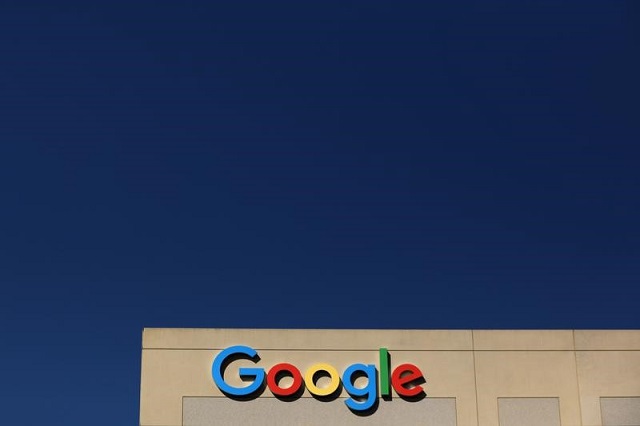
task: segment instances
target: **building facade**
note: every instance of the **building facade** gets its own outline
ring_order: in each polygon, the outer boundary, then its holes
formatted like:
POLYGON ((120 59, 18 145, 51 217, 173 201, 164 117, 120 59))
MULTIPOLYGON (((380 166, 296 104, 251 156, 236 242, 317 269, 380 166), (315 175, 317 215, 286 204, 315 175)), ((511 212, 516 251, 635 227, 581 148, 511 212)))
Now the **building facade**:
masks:
POLYGON ((407 425, 446 426, 640 426, 640 330, 304 330, 282 329, 145 329, 143 333, 140 405, 140 426, 274 425, 407 425))

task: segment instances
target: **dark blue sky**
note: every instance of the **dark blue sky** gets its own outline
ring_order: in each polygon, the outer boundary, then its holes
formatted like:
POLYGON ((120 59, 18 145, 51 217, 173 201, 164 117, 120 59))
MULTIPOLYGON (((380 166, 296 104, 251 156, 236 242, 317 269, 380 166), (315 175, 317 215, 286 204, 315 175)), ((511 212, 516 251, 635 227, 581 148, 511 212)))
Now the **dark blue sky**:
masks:
POLYGON ((0 401, 6 424, 104 425, 137 423, 141 333, 143 327, 529 328, 639 328, 640 236, 640 8, 638 2, 499 2, 416 4, 397 2, 328 3, 100 1, 3 1, 0 8, 0 316, 3 325, 0 401))

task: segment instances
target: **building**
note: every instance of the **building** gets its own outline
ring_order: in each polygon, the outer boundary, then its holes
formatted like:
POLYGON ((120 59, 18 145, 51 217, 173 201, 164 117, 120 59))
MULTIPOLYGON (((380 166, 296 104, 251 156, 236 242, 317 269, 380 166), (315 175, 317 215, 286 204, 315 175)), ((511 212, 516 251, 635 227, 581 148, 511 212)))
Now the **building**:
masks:
POLYGON ((278 425, 360 425, 493 426, 617 426, 640 425, 640 330, 597 331, 579 330, 322 330, 262 329, 144 329, 141 374, 140 426, 278 425))

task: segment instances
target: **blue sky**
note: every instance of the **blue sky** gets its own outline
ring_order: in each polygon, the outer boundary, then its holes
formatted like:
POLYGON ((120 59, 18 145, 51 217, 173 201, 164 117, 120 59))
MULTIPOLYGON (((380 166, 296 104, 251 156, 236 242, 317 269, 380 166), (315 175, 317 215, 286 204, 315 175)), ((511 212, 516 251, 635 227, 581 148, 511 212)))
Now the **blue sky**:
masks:
POLYGON ((141 334, 142 327, 480 328, 639 328, 640 230, 639 10, 638 2, 482 2, 478 3, 326 2, 96 2, 4 1, 0 7, 0 315, 3 324, 0 405, 9 424, 61 424, 123 425, 137 423, 141 334))

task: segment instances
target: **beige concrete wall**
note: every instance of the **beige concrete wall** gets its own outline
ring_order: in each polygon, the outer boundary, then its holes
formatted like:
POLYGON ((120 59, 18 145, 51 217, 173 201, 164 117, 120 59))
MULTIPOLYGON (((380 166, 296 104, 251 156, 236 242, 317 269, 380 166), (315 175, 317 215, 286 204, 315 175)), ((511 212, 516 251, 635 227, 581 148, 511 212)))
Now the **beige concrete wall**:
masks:
MULTIPOLYGON (((422 371, 427 381, 424 386, 429 398, 455 398, 457 426, 494 426, 500 423, 500 398, 507 402, 514 398, 553 398, 557 401, 561 426, 602 425, 600 397, 640 397, 640 331, 583 331, 561 330, 548 331, 470 330, 277 330, 235 329, 145 329, 143 335, 140 413, 140 426, 183 426, 183 397, 209 397, 231 402, 216 387, 211 377, 211 365, 214 357, 223 349, 238 344, 251 346, 261 354, 260 365, 266 369, 279 362, 290 362, 303 370, 316 362, 326 362, 336 367, 341 374, 348 365, 358 362, 378 365, 378 348, 388 347, 394 365, 406 362, 416 364, 422 371)), ((421 404, 393 397, 393 401, 381 401, 378 411, 367 418, 358 418, 357 422, 375 424, 388 413, 409 413, 408 404, 421 404)), ((517 415, 520 400, 514 400, 502 417, 517 415)), ((314 401, 306 391, 300 400, 307 404, 314 401)), ((274 398, 267 390, 260 398, 274 398)), ((341 397, 349 397, 344 391, 341 397)))

